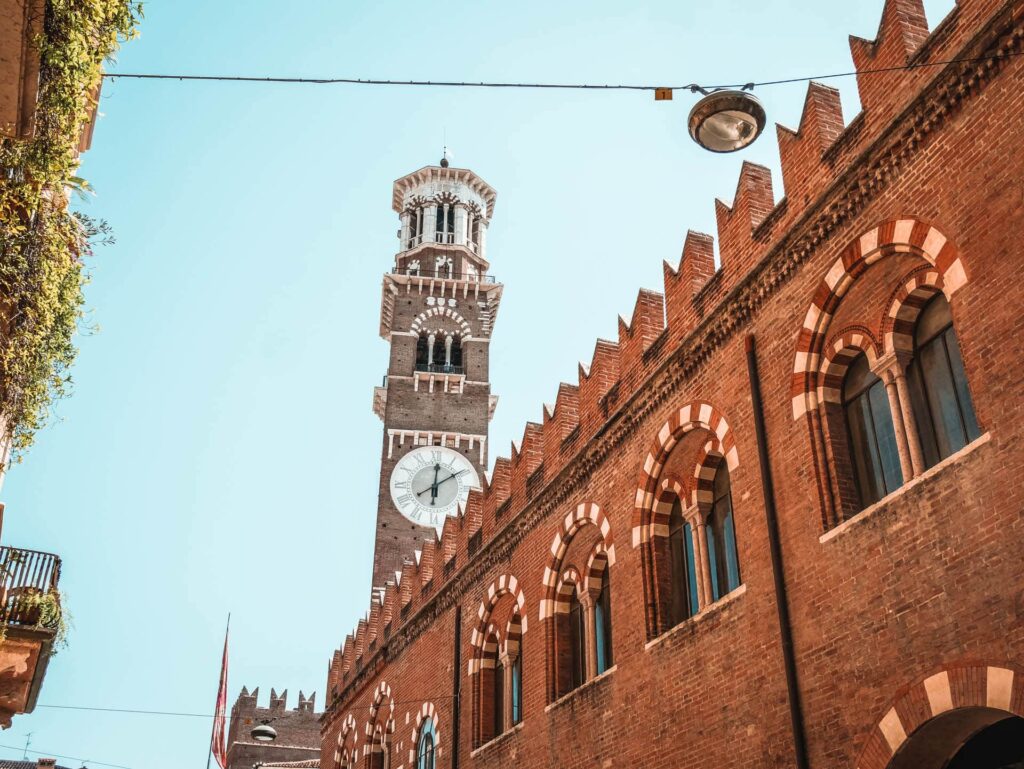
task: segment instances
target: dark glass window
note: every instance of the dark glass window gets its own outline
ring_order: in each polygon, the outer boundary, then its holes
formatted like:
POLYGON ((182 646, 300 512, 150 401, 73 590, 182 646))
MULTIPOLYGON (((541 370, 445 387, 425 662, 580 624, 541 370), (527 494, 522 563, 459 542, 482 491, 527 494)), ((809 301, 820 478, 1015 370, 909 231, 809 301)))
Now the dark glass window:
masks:
POLYGON ((512 718, 512 724, 519 724, 522 720, 522 661, 523 655, 521 641, 520 648, 516 657, 512 663, 511 678, 511 684, 512 690, 511 694, 512 718))
POLYGON ((504 722, 504 687, 505 669, 499 657, 494 670, 493 701, 493 734, 496 736, 501 734, 505 731, 504 722))
POLYGON ((453 338, 451 350, 451 366, 456 367, 462 367, 462 351, 460 338, 456 336, 453 338))
POLYGON ((851 364, 844 378, 843 391, 843 405, 856 484, 861 506, 868 506, 895 490, 903 482, 890 407, 884 384, 870 369, 866 356, 861 353, 851 364))
POLYGON ((426 721, 423 725, 420 736, 417 751, 417 769, 435 769, 435 750, 433 726, 433 721, 426 721))
POLYGON ((569 619, 569 654, 570 680, 571 688, 575 688, 581 685, 585 679, 586 640, 585 617, 578 595, 574 589, 570 602, 569 619))
POLYGON ((714 500, 707 519, 706 532, 710 576, 712 585, 712 600, 717 600, 740 586, 740 577, 728 467, 723 461, 716 472, 714 482, 714 500))
POLYGON ((669 523, 669 552, 671 564, 671 593, 670 624, 674 625, 695 614, 699 609, 692 532, 690 524, 684 521, 680 504, 676 502, 673 507, 669 523))
POLYGON ((416 355, 416 362, 417 366, 426 366, 429 358, 429 342, 426 336, 421 335, 417 338, 416 355))
POLYGON ((597 661, 597 674, 601 674, 610 668, 613 664, 610 591, 609 570, 606 565, 603 577, 601 590, 595 604, 595 630, 596 636, 595 641, 597 661))
POLYGON ((908 369, 908 374, 914 410, 926 464, 931 466, 954 453, 978 437, 981 432, 976 418, 961 354, 948 303, 942 294, 938 294, 923 310, 915 327, 914 344, 914 356, 908 369))

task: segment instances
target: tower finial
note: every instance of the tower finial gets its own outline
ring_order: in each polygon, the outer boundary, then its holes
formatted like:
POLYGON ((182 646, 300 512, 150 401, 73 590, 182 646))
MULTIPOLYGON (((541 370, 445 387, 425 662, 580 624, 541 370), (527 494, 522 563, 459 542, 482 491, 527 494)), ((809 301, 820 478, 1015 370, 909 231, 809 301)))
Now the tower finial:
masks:
POLYGON ((442 157, 440 161, 440 165, 443 169, 449 167, 450 159, 452 155, 445 144, 443 146, 443 150, 442 157))

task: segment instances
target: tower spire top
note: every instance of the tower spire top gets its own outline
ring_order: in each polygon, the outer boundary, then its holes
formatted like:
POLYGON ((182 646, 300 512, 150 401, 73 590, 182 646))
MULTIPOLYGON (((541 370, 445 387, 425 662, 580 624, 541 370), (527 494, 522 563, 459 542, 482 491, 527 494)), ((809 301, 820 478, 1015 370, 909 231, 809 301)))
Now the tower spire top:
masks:
POLYGON ((449 167, 452 155, 445 144, 443 146, 443 150, 442 157, 440 161, 440 165, 443 169, 449 167))

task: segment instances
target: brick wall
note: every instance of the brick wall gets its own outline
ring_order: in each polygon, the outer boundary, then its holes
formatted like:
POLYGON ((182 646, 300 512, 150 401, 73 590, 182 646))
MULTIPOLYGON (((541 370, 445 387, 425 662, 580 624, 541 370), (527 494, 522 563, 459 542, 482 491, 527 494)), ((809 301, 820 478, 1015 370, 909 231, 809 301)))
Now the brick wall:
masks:
MULTIPOLYGON (((460 767, 560 767, 690 766, 753 767, 793 766, 793 745, 743 337, 755 336, 805 728, 812 767, 885 767, 893 717, 906 733, 936 708, 921 682, 948 681, 952 705, 971 703, 970 671, 1013 670, 1005 708, 1024 713, 1024 594, 1020 579, 1024 418, 1015 341, 1024 328, 1020 233, 1024 213, 1024 169, 1017 146, 1024 131, 1023 59, 1014 56, 993 64, 924 68, 859 83, 865 111, 839 133, 832 119, 809 119, 823 95, 812 85, 799 132, 788 132, 783 160, 786 198, 762 218, 758 174, 748 171, 732 205, 720 211, 722 269, 708 278, 706 238, 689 237, 680 268, 666 268, 665 329, 649 328, 653 298, 642 295, 633 321, 616 344, 598 345, 592 365, 523 436, 542 448, 543 488, 526 490, 539 458, 526 450, 496 461, 493 478, 460 520, 449 521, 439 543, 425 543, 422 563, 403 570, 401 585, 387 588, 379 614, 396 618, 385 624, 362 623, 332 658, 321 766, 334 768, 338 745, 362 751, 371 699, 386 681, 395 766, 407 765, 424 712, 435 716, 443 752, 438 767, 452 766, 454 614, 461 607, 459 729, 460 767), (826 341, 853 325, 882 340, 886 313, 906 271, 922 266, 943 273, 983 438, 844 523, 829 520, 812 437, 813 419, 794 407, 807 314, 847 265, 857 272, 825 333, 826 341), (657 533, 657 519, 637 490, 658 488, 662 462, 686 475, 680 452, 697 451, 705 440, 729 462, 742 587, 667 632, 652 631, 647 537, 657 533), (549 570, 567 566, 598 540, 609 549, 615 667, 551 703, 552 621, 545 613, 553 579, 549 570), (512 577, 523 598, 524 723, 479 748, 473 743, 478 617, 497 613, 512 577), (874 242, 884 247, 879 262, 858 266, 858 256, 874 242), (754 210, 759 218, 738 228, 731 216, 754 210), (483 543, 470 559, 467 544, 476 535, 483 543), (445 577, 441 566, 454 553, 455 568, 445 577)), ((1024 12, 1018 2, 965 0, 928 36, 921 35, 914 14, 895 13, 913 0, 888 0, 877 42, 853 41, 857 65, 963 58, 1021 49, 1024 12)))

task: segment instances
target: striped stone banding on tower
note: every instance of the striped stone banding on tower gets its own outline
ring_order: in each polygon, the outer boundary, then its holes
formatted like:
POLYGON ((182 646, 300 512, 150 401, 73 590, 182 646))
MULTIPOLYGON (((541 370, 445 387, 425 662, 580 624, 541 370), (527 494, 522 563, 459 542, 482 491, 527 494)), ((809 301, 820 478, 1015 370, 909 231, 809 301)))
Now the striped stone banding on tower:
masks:
POLYGON ((488 587, 485 598, 480 603, 477 614, 477 624, 471 635, 471 645, 474 651, 468 665, 468 675, 475 675, 483 665, 483 661, 493 650, 486 649, 486 641, 491 623, 491 615, 496 605, 503 596, 512 595, 516 605, 506 629, 506 646, 515 645, 515 649, 507 648, 508 653, 513 653, 518 650, 518 645, 522 635, 527 629, 525 602, 525 596, 517 578, 513 575, 503 574, 488 587))
POLYGON ((602 543, 606 550, 608 566, 615 564, 615 551, 610 522, 597 504, 587 502, 580 504, 562 520, 560 530, 555 535, 551 545, 549 562, 544 571, 543 582, 546 596, 540 603, 539 616, 542 621, 553 615, 556 597, 556 591, 562 566, 562 561, 573 537, 580 528, 589 525, 596 526, 600 533, 602 543))
POLYGON ((472 332, 470 324, 460 313, 449 307, 439 307, 435 306, 420 313, 413 321, 410 326, 410 331, 418 335, 426 322, 433 318, 448 318, 458 325, 462 334, 464 340, 469 340, 472 336, 472 332))
POLYGON ((967 282, 967 276, 955 245, 937 228, 913 218, 886 221, 864 233, 843 250, 816 289, 798 338, 791 385, 793 418, 797 419, 817 407, 815 377, 829 324, 841 300, 854 282, 869 266, 885 257, 898 254, 913 254, 924 258, 942 278, 944 293, 949 297, 967 282))
POLYGON ((869 733, 855 765, 859 769, 885 769, 895 754, 912 734, 928 720, 953 709, 980 707, 1004 711, 1024 718, 1024 674, 1001 664, 991 666, 971 665, 949 667, 911 686, 896 699, 869 733))
POLYGON ((694 430, 702 429, 710 433, 710 440, 716 453, 724 457, 731 472, 740 465, 734 435, 727 421, 722 413, 706 402, 694 401, 676 410, 659 430, 651 445, 638 479, 632 519, 632 542, 634 549, 646 543, 656 536, 668 537, 668 515, 671 511, 670 505, 666 513, 655 516, 654 512, 659 480, 665 463, 672 450, 684 435, 694 430))

